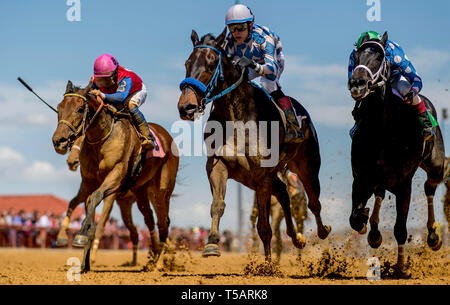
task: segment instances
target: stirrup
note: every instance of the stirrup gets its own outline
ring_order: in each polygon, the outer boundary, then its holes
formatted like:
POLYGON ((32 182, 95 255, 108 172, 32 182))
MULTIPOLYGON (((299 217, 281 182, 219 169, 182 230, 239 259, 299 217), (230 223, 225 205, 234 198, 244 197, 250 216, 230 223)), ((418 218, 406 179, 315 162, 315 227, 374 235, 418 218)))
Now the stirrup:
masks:
POLYGON ((141 145, 143 150, 151 150, 156 148, 156 143, 153 141, 149 139, 144 139, 142 140, 141 141, 141 145))

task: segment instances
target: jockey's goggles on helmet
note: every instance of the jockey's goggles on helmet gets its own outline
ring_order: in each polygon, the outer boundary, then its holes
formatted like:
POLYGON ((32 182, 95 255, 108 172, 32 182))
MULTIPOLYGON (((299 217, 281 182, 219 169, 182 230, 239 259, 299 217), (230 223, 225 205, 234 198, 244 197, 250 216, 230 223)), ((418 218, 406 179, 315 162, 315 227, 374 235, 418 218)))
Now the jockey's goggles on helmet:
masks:
POLYGON ((239 23, 235 24, 230 24, 228 27, 230 33, 234 33, 236 31, 242 32, 249 29, 248 24, 249 23, 239 23))

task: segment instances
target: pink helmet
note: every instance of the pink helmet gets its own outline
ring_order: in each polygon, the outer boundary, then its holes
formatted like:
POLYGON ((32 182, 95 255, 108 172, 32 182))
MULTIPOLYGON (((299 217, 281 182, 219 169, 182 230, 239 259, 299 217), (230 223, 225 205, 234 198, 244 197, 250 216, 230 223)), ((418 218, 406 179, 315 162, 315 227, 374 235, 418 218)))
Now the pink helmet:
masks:
POLYGON ((95 60, 94 67, 94 73, 95 77, 107 77, 111 76, 118 66, 118 62, 117 61, 112 55, 106 54, 102 54, 95 60))

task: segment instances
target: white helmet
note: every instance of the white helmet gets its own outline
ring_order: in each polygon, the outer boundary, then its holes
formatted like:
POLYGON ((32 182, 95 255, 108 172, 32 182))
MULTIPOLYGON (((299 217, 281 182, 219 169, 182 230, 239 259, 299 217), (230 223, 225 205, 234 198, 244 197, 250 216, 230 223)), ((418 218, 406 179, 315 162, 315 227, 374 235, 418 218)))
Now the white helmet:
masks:
POLYGON ((246 6, 241 4, 237 4, 233 6, 227 11, 225 21, 226 25, 228 25, 236 23, 253 22, 254 20, 254 16, 251 10, 246 6))

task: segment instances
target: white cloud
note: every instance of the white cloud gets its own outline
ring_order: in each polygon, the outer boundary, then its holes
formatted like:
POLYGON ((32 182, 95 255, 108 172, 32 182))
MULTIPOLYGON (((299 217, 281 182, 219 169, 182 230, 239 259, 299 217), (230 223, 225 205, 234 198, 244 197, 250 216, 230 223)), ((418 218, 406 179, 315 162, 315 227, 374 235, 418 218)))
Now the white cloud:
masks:
MULTIPOLYGON (((0 125, 24 128, 30 128, 42 126, 55 126, 57 118, 55 113, 24 87, 18 83, 15 85, 7 83, 0 83, 0 106, 4 109, 9 110, 0 112, 0 125)), ((42 86, 33 88, 35 92, 49 104, 56 108, 57 104, 61 101, 66 87, 66 82, 62 81, 51 81, 42 86)))
POLYGON ((7 164, 16 163, 14 164, 22 163, 24 160, 23 156, 17 152, 12 149, 8 147, 0 147, 0 166, 3 164, 7 164))
POLYGON ((281 82, 284 92, 299 100, 312 116, 313 122, 335 127, 343 127, 347 128, 352 126, 353 120, 351 113, 354 103, 349 94, 346 86, 347 78, 347 66, 336 64, 318 64, 311 61, 311 59, 301 56, 291 56, 286 59, 286 65, 285 70, 281 78, 281 82))
POLYGON ((448 73, 448 66, 446 67, 450 62, 450 52, 446 50, 430 49, 422 47, 417 47, 411 51, 411 55, 408 55, 411 61, 419 74, 419 75, 423 75, 431 73, 435 73, 440 71, 444 71, 448 73))
POLYGON ((49 162, 37 160, 31 161, 27 160, 19 153, 8 147, 0 147, 0 172, 1 170, 0 180, 4 183, 11 183, 15 181, 22 181, 31 183, 58 182, 66 182, 71 183, 79 179, 79 173, 71 172, 65 167, 57 169, 51 164, 49 162))

